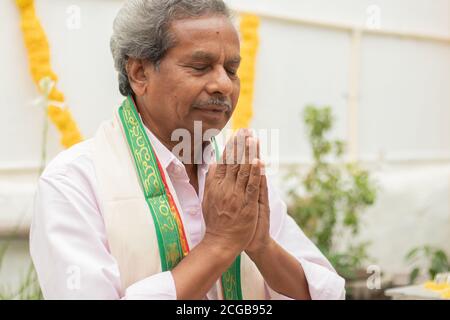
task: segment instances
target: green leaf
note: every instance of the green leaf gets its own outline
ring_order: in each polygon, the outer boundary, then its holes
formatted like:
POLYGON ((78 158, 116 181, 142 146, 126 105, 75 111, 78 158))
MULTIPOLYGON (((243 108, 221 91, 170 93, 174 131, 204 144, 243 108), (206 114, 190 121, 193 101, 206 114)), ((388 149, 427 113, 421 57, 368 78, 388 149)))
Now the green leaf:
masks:
POLYGON ((405 260, 410 261, 414 259, 418 254, 421 249, 422 248, 416 247, 418 248, 415 248, 409 251, 405 257, 405 260))
POLYGON ((409 276, 409 283, 411 284, 415 283, 416 280, 419 275, 420 271, 421 270, 417 267, 415 268, 411 271, 411 272, 409 276))

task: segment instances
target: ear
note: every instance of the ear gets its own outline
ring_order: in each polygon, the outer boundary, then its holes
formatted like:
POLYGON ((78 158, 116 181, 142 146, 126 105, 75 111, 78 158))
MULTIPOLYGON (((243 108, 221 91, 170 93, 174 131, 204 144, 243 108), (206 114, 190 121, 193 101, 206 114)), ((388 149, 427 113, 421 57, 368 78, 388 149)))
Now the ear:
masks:
POLYGON ((149 75, 145 68, 149 65, 146 61, 140 59, 136 59, 129 57, 127 63, 126 68, 130 84, 133 91, 137 96, 143 96, 147 89, 149 79, 149 75))

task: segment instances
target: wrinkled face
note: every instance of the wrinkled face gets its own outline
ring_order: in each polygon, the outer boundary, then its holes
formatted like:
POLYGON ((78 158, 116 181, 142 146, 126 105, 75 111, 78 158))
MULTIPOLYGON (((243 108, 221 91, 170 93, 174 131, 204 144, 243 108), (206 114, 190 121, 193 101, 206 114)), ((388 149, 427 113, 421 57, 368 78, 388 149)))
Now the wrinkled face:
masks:
POLYGON ((240 89, 240 83, 237 73, 240 61, 240 47, 239 38, 236 30, 227 17, 217 15, 174 21, 171 25, 170 30, 175 37, 176 43, 166 54, 161 61, 157 71, 152 65, 145 66, 145 72, 148 73, 147 86, 144 98, 148 113, 155 123, 166 129, 174 130, 178 128, 185 128, 193 133, 194 121, 202 121, 203 131, 211 128, 222 129, 231 117, 238 100, 240 89))

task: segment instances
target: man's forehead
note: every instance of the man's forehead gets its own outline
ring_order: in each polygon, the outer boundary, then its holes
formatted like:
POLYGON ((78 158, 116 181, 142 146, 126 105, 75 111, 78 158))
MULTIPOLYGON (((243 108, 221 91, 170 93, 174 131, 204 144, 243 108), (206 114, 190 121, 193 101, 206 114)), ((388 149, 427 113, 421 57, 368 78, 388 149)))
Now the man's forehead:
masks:
POLYGON ((190 32, 198 30, 211 31, 220 31, 226 29, 237 31, 228 17, 221 15, 207 15, 203 16, 195 17, 176 19, 170 22, 170 28, 178 29, 179 31, 183 30, 187 30, 190 32))
MULTIPOLYGON (((196 50, 188 54, 189 58, 193 60, 210 61, 214 61, 218 59, 217 53, 199 49, 196 50)), ((239 54, 235 54, 227 58, 227 62, 232 63, 240 63, 241 59, 241 57, 239 54)))
POLYGON ((206 16, 204 17, 176 20, 171 23, 170 28, 177 42, 181 43, 185 43, 193 42, 195 45, 199 42, 207 42, 216 40, 239 45, 239 37, 236 29, 228 18, 224 16, 206 16))
POLYGON ((222 53, 225 53, 225 59, 227 63, 239 63, 241 59, 240 54, 240 46, 239 37, 236 29, 228 18, 224 16, 207 16, 205 17, 177 20, 172 23, 171 27, 175 41, 175 45, 172 49, 181 59, 186 60, 206 61, 210 62, 219 60, 222 53))

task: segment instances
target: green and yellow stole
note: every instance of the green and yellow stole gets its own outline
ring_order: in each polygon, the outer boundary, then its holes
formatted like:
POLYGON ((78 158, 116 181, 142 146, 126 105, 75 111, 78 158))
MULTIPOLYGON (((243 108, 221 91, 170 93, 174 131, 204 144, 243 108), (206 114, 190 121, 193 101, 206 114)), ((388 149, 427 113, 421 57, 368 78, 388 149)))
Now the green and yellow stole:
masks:
MULTIPOLYGON (((174 196, 170 191, 166 175, 150 142, 138 113, 132 97, 128 96, 119 109, 119 115, 126 136, 129 149, 133 157, 140 184, 153 219, 157 237, 162 271, 170 271, 189 253, 189 246, 179 210, 174 200, 174 196)), ((232 264, 221 277, 221 282, 223 290, 223 295, 226 300, 242 300, 242 296, 240 267, 241 259, 240 254, 232 264)), ((216 157, 220 157, 215 142, 216 157)))

